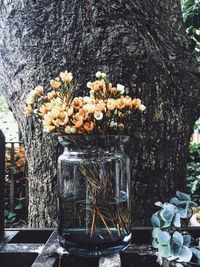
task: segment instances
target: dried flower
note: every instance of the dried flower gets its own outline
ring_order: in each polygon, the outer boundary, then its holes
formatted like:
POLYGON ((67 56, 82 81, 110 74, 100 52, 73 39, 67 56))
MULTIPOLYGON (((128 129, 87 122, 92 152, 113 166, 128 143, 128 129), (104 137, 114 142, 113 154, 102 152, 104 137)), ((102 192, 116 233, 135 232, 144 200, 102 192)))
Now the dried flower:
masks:
POLYGON ((140 102, 142 101, 138 98, 133 99, 127 95, 124 96, 124 86, 118 83, 115 88, 109 81, 105 73, 98 71, 96 74, 97 80, 87 83, 87 87, 89 88, 89 96, 85 96, 73 97, 74 84, 72 82, 73 77, 71 72, 65 71, 60 73, 60 76, 50 81, 50 90, 45 91, 42 86, 38 86, 33 90, 30 93, 27 98, 27 106, 24 112, 27 115, 34 114, 39 118, 43 125, 45 131, 52 132, 59 134, 82 134, 86 133, 93 134, 105 134, 109 133, 109 130, 123 132, 128 128, 133 116, 136 111, 143 111, 147 108, 140 102))

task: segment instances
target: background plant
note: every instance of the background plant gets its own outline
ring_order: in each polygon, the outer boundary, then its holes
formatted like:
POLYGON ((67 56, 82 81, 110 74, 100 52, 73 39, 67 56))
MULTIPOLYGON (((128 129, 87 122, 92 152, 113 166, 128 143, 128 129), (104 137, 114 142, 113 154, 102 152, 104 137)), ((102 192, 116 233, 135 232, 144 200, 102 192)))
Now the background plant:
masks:
POLYGON ((187 29, 186 30, 187 33, 191 39, 191 48, 196 56, 200 59, 200 21, 199 17, 200 13, 200 1, 198 0, 181 0, 181 3, 183 18, 184 23, 187 29))
POLYGON ((191 195, 192 199, 198 203, 199 206, 200 204, 200 144, 193 144, 191 143, 189 147, 189 155, 187 167, 187 175, 186 179, 187 183, 187 188, 190 193, 191 191, 191 195))
POLYGON ((4 214, 5 218, 5 226, 8 227, 20 226, 25 224, 25 221, 27 216, 26 199, 25 194, 26 196, 26 190, 27 182, 26 184, 25 165, 25 150, 23 146, 19 146, 14 148, 14 157, 13 161, 12 158, 11 154, 13 153, 11 147, 6 147, 5 164, 5 175, 6 173, 5 180, 5 210, 4 214), (11 209, 10 204, 10 193, 11 195, 10 188, 11 176, 11 172, 13 173, 14 179, 14 210, 11 209))
POLYGON ((175 197, 171 198, 169 203, 167 202, 163 203, 157 202, 154 204, 160 208, 160 210, 153 214, 151 219, 153 227, 152 238, 153 236, 152 247, 157 250, 157 255, 160 259, 165 258, 170 261, 177 262, 182 262, 184 267, 184 264, 193 261, 193 258, 196 264, 200 265, 200 238, 195 239, 189 234, 188 229, 188 223, 190 218, 192 214, 191 206, 197 206, 197 203, 193 202, 190 196, 184 193, 177 191, 175 197))

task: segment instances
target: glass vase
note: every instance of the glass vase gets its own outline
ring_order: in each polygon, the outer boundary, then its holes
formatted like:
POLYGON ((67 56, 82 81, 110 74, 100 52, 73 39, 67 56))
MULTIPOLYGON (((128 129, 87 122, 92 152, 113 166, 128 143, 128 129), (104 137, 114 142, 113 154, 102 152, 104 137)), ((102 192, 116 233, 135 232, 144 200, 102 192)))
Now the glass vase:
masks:
POLYGON ((123 146, 128 140, 128 136, 102 136, 73 135, 69 136, 59 137, 59 141, 62 145, 64 149, 63 153, 58 159, 58 236, 60 245, 72 254, 88 256, 97 256, 115 253, 123 250, 127 247, 131 240, 130 221, 130 177, 129 158, 124 152, 123 146))

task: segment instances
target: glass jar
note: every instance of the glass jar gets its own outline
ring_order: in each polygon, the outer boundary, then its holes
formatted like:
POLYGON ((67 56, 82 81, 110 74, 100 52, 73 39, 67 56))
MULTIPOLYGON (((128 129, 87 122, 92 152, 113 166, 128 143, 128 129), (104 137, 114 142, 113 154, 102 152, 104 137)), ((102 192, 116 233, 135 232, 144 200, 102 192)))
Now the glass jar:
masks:
POLYGON ((130 177, 129 158, 123 151, 124 143, 128 141, 128 136, 104 136, 72 135, 70 136, 59 137, 59 141, 64 148, 64 152, 58 159, 58 236, 60 245, 72 254, 88 256, 94 256, 105 255, 119 252, 127 247, 131 240, 130 221, 130 177))

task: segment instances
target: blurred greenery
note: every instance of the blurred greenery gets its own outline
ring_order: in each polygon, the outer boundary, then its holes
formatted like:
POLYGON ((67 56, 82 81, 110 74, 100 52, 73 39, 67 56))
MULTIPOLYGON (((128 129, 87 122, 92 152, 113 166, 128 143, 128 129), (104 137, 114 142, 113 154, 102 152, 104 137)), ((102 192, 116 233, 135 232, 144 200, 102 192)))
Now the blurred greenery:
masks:
POLYGON ((9 110, 8 106, 4 97, 2 93, 0 91, 0 112, 8 112, 9 110))
POLYGON ((192 144, 191 142, 189 149, 189 155, 187 167, 187 179, 186 177, 187 184, 187 188, 191 193, 193 200, 197 202, 200 206, 200 144, 192 144))
POLYGON ((181 4, 183 19, 183 21, 186 27, 186 31, 191 40, 191 48, 195 55, 197 56, 198 60, 200 60, 200 0, 181 0, 181 4))

